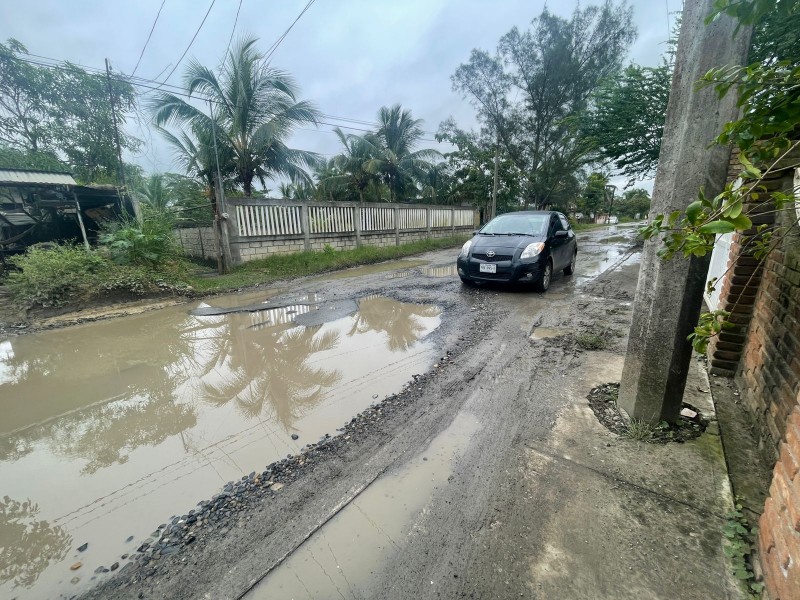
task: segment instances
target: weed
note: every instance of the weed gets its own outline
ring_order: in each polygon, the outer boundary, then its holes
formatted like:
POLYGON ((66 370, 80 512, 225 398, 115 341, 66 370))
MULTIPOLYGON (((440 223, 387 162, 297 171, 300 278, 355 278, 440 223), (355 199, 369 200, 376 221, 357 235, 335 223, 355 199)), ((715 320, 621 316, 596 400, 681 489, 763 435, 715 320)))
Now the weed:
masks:
POLYGON ((734 576, 741 584, 748 598, 755 600, 760 599, 763 588, 763 584, 755 581, 755 576, 750 565, 750 561, 754 543, 758 532, 757 528, 750 528, 749 523, 742 511, 742 505, 738 503, 739 497, 734 510, 727 514, 727 521, 723 528, 723 532, 726 539, 724 550, 725 554, 729 557, 734 576))
POLYGON ((599 335, 587 333, 581 333, 576 336, 576 345, 583 350, 600 350, 607 347, 607 340, 599 335))
POLYGON ((636 419, 631 419, 624 428, 622 435, 627 438, 635 441, 644 442, 652 442, 656 427, 645 421, 636 419))

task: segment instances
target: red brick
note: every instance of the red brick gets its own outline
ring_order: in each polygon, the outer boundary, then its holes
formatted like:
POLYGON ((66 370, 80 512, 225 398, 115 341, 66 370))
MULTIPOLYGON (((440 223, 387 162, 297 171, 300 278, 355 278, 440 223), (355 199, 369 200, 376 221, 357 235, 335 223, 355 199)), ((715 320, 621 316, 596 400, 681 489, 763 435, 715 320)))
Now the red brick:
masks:
MULTIPOLYGON (((794 488, 781 460, 776 465, 773 477, 773 482, 770 489, 771 496, 782 505, 786 526, 796 531, 794 532, 800 532, 800 493, 794 488)), ((800 544, 795 548, 791 548, 786 550, 797 550, 796 560, 800 560, 800 544)))

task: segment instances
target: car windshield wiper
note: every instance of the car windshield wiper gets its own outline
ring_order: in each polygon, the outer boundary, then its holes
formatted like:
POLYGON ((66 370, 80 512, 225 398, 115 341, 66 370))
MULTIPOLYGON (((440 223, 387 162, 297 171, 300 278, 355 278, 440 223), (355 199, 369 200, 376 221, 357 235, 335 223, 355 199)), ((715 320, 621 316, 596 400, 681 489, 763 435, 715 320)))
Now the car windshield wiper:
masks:
POLYGON ((533 233, 519 232, 512 232, 510 233, 506 233, 502 235, 513 236, 526 236, 535 237, 538 235, 533 233))
POLYGON ((479 235, 483 235, 492 236, 496 235, 495 233, 485 232, 478 232, 479 235))

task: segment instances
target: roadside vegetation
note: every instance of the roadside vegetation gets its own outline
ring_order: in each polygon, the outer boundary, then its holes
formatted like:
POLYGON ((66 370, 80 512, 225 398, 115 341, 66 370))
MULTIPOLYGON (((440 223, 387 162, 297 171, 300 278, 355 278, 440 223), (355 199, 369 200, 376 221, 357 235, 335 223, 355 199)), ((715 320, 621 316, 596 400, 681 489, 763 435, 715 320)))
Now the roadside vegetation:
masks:
POLYGON ((84 247, 68 244, 51 244, 33 247, 25 254, 9 260, 14 269, 7 276, 5 282, 14 305, 22 311, 40 308, 76 308, 88 303, 135 297, 153 297, 169 295, 193 295, 228 291, 405 257, 430 251, 462 245, 467 238, 459 236, 418 241, 391 247, 363 247, 351 250, 335 251, 329 247, 324 250, 276 256, 246 263, 221 276, 208 276, 207 268, 179 257, 169 225, 153 226, 158 220, 148 220, 143 227, 130 222, 116 226, 101 236, 101 244, 96 250, 86 251, 84 247))

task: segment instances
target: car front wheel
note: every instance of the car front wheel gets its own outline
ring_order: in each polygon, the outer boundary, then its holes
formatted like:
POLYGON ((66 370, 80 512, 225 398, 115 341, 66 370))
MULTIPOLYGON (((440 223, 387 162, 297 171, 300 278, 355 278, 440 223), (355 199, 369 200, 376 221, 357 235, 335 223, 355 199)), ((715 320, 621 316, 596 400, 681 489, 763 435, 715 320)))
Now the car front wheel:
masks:
POLYGON ((546 264, 541 277, 534 285, 534 289, 538 292, 545 292, 549 287, 552 277, 553 270, 552 261, 548 260, 546 264))

